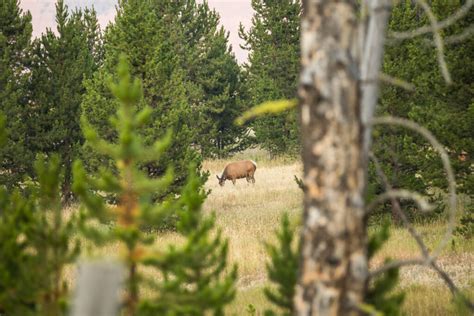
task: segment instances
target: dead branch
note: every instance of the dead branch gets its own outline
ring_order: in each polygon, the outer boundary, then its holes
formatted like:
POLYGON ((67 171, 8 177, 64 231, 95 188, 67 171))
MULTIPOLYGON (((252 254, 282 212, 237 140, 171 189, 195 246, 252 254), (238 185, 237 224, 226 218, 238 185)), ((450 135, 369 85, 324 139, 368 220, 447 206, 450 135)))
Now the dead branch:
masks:
POLYGON ((449 198, 448 202, 449 208, 449 216, 448 225, 444 236, 437 247, 432 253, 432 257, 436 258, 441 252, 451 239, 455 224, 455 220, 457 204, 456 187, 456 183, 454 175, 447 152, 430 131, 418 124, 412 121, 406 119, 393 117, 382 117, 373 119, 372 124, 397 125, 402 126, 418 133, 428 140, 432 147, 437 151, 440 156, 447 175, 449 198))
MULTIPOLYGON (((403 222, 405 226, 418 245, 422 254, 422 258, 414 259, 392 261, 384 265, 369 273, 369 279, 377 277, 391 269, 404 267, 410 265, 419 265, 426 266, 434 270, 447 285, 453 295, 458 295, 471 310, 474 310, 474 304, 462 294, 448 274, 437 265, 436 261, 436 257, 430 255, 429 251, 422 238, 413 226, 408 220, 405 214, 398 203, 393 203, 396 198, 392 196, 392 205, 403 222)), ((382 181, 386 190, 389 192, 395 192, 391 188, 391 186, 377 158, 370 152, 370 157, 374 162, 376 169, 378 175, 382 181)))
MULTIPOLYGON (((461 33, 454 35, 446 37, 443 40, 445 45, 456 44, 464 41, 470 37, 474 34, 474 23, 466 28, 461 33)), ((427 39, 426 42, 432 46, 436 46, 436 43, 427 39)))
POLYGON ((380 72, 379 76, 379 80, 385 83, 387 83, 397 87, 399 87, 406 90, 411 92, 415 91, 415 85, 413 85, 413 84, 398 78, 393 77, 389 75, 380 72))
POLYGON ((448 69, 444 55, 444 46, 442 38, 438 28, 437 27, 438 23, 436 18, 433 12, 430 7, 425 0, 416 0, 417 3, 422 7, 426 14, 430 22, 434 40, 436 47, 438 62, 440 66, 443 77, 448 85, 452 83, 451 76, 448 69))
POLYGON ((378 268, 373 271, 370 272, 370 278, 375 278, 392 269, 396 268, 400 268, 405 266, 416 265, 425 265, 427 261, 423 258, 419 259, 395 260, 389 262, 378 268))
MULTIPOLYGON (((410 222, 401 208, 397 200, 392 198, 392 204, 398 217, 402 220, 405 226, 409 232, 415 240, 424 258, 429 257, 429 251, 424 242, 420 234, 416 230, 410 222), (397 201, 397 203, 393 203, 393 200, 397 201)), ((387 178, 377 158, 371 153, 370 157, 374 162, 378 176, 380 177, 383 183, 386 190, 392 190, 392 187, 387 178)))
POLYGON ((386 201, 387 200, 400 199, 413 200, 417 205, 420 210, 424 212, 428 212, 434 209, 433 205, 429 203, 425 197, 419 193, 401 189, 402 190, 391 189, 393 190, 388 190, 382 194, 376 197, 367 207, 367 211, 369 212, 374 209, 377 205, 386 201))
MULTIPOLYGON (((435 28, 436 30, 440 30, 452 25, 457 21, 465 16, 469 11, 474 4, 474 0, 468 0, 460 9, 446 19, 440 22, 436 23, 435 28)), ((427 25, 416 29, 403 32, 390 32, 389 37, 399 40, 410 39, 433 31, 433 25, 427 25)))

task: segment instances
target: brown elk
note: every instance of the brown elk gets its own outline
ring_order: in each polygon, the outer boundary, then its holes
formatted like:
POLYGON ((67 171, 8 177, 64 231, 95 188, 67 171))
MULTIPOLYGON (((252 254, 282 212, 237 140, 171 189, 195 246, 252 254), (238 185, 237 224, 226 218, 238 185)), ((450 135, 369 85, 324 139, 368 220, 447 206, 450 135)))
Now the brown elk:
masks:
POLYGON ((249 160, 234 162, 227 164, 223 171, 221 176, 215 175, 219 181, 219 185, 222 186, 224 185, 226 180, 231 180, 235 186, 236 179, 246 178, 247 182, 255 183, 254 175, 257 167, 257 165, 253 160, 249 160))

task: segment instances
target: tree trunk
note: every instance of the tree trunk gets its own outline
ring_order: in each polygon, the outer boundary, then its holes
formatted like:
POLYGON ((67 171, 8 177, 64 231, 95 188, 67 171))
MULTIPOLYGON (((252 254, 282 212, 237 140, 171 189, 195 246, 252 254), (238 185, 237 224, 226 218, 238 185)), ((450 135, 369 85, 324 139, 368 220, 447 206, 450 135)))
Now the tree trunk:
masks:
POLYGON ((357 1, 304 0, 303 7, 301 43, 302 67, 299 91, 303 149, 304 177, 306 188, 304 200, 304 225, 301 237, 301 256, 299 277, 295 299, 295 306, 297 315, 356 315, 359 304, 363 302, 368 272, 366 250, 366 225, 364 205, 366 178, 367 155, 364 151, 364 129, 361 117, 361 90, 359 78, 356 6, 357 1))
MULTIPOLYGON (((72 187, 72 160, 70 156, 70 154, 67 154, 62 157, 62 159, 64 166, 64 178, 61 190, 62 190, 62 202, 64 206, 67 206, 71 204, 73 200, 72 187)), ((73 150, 69 145, 67 148, 68 152, 73 150)))

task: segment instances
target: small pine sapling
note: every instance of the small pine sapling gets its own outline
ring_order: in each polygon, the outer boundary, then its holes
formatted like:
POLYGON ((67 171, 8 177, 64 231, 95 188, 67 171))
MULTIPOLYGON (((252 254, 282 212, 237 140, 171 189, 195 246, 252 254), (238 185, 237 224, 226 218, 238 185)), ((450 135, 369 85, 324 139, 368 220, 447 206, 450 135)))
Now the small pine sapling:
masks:
POLYGON ((29 184, 26 191, 27 197, 23 196, 17 191, 10 194, 3 189, 0 193, 0 238, 2 242, 0 248, 0 255, 2 259, 0 263, 0 311, 4 311, 8 315, 63 315, 67 307, 68 287, 64 275, 65 266, 75 261, 80 252, 80 245, 76 237, 76 231, 79 224, 79 218, 73 214, 68 217, 63 211, 61 203, 61 185, 62 175, 59 156, 53 155, 47 163, 43 157, 39 157, 35 163, 35 167, 38 180, 38 184, 29 184))
MULTIPOLYGON (((292 244, 294 239, 295 231, 290 225, 288 214, 284 214, 281 223, 281 230, 276 232, 278 241, 278 245, 266 244, 267 253, 270 255, 271 261, 267 263, 267 271, 269 279, 276 285, 276 289, 265 287, 264 293, 268 300, 278 307, 282 311, 282 315, 292 315, 294 311, 293 301, 298 274, 299 253, 294 248, 292 244)), ((275 315, 275 311, 267 310, 264 315, 275 315)))
POLYGON ((36 300, 40 291, 38 284, 38 276, 35 269, 37 262, 35 254, 36 250, 32 241, 26 236, 31 236, 38 221, 35 215, 34 204, 31 199, 26 199, 16 190, 11 193, 7 192, 4 188, 0 188, 0 256, 2 259, 0 261, 0 315, 23 315, 27 316, 35 314, 36 306, 36 300))
POLYGON ((83 117, 82 123, 88 146, 113 160, 118 171, 118 177, 108 170, 102 169, 97 177, 89 177, 80 162, 75 162, 73 191, 82 199, 84 217, 106 222, 111 218, 117 223, 108 230, 104 230, 91 225, 83 225, 83 232, 95 242, 119 242, 124 248, 124 260, 127 267, 127 284, 124 305, 125 315, 152 315, 161 314, 180 315, 201 314, 211 310, 217 315, 223 314, 223 306, 234 297, 236 273, 235 269, 225 277, 227 250, 227 242, 223 241, 219 233, 214 237, 209 236, 215 224, 213 218, 202 219, 201 208, 205 195, 201 188, 201 179, 196 175, 195 167, 191 166, 187 183, 179 196, 154 203, 154 196, 166 190, 173 182, 173 170, 168 165, 167 172, 160 178, 150 179, 140 168, 141 164, 158 160, 171 142, 171 132, 167 133, 163 139, 156 142, 150 147, 146 146, 139 131, 150 119, 151 110, 148 106, 137 112, 137 106, 142 99, 142 88, 139 80, 132 80, 126 59, 122 55, 118 68, 118 83, 109 83, 110 89, 119 102, 116 116, 110 119, 118 134, 118 144, 113 144, 99 138, 98 134, 83 117), (172 213, 178 216, 177 230, 185 239, 183 247, 169 246, 168 251, 158 251, 153 249, 153 245, 156 240, 155 234, 148 234, 141 228, 151 225, 161 225, 172 213), (152 267, 157 274, 156 278, 145 278, 141 273, 141 268, 152 267), (117 206, 108 205, 100 194, 113 194, 118 202, 117 206), (145 299, 139 294, 142 287, 149 287, 151 292, 145 299))
POLYGON ((464 215, 460 218, 460 223, 456 228, 454 232, 457 235, 462 237, 466 239, 470 239, 474 237, 474 204, 472 203, 471 203, 466 210, 464 215))
POLYGON ((235 265, 229 273, 225 274, 227 264, 228 242, 222 240, 221 231, 217 232, 215 236, 210 237, 215 224, 215 217, 204 218, 201 211, 202 205, 206 196, 200 185, 200 180, 192 166, 189 172, 188 182, 183 190, 179 204, 177 232, 185 238, 184 244, 179 247, 169 246, 167 252, 152 254, 143 261, 145 265, 157 269, 162 276, 162 280, 154 283, 153 287, 157 290, 151 299, 144 300, 141 311, 145 315, 202 315, 207 313, 215 315, 223 315, 225 305, 232 301, 235 295, 235 283, 237 276, 235 265))
MULTIPOLYGON (((401 315, 401 306, 403 303, 405 294, 402 292, 394 293, 393 291, 399 280, 399 268, 393 268, 388 270, 381 276, 377 278, 370 284, 366 297, 366 304, 365 309, 374 313, 374 310, 387 316, 392 316, 401 315)), ((368 259, 370 260, 389 238, 389 231, 390 223, 387 219, 381 227, 381 229, 373 233, 368 242, 368 259)), ((387 258, 386 262, 390 260, 387 258)))
POLYGON ((38 259, 38 265, 36 273, 44 275, 43 292, 41 296, 39 308, 44 315, 63 315, 66 310, 69 293, 67 283, 64 277, 64 270, 67 265, 75 262, 81 251, 80 242, 77 237, 77 229, 80 225, 80 217, 74 213, 68 214, 63 210, 61 198, 63 172, 59 155, 55 154, 46 161, 44 156, 40 156, 35 163, 38 185, 34 187, 34 198, 37 204, 39 221, 31 237, 35 242, 38 259))

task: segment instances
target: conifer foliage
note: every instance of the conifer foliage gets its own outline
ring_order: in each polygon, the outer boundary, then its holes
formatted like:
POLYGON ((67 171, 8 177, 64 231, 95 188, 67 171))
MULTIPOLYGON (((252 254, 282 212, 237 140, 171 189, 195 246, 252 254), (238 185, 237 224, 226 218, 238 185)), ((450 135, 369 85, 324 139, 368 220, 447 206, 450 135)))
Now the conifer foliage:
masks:
MULTIPOLYGON (((399 280, 399 268, 392 268, 381 276, 372 281, 366 295, 366 302, 368 303, 369 311, 373 309, 378 312, 382 312, 383 315, 392 316, 401 315, 401 306, 403 303, 405 296, 404 292, 395 290, 399 280)), ((368 256, 369 260, 373 258, 376 253, 380 250, 384 243, 388 240, 390 223, 389 221, 385 221, 381 227, 370 236, 368 244, 368 256)), ((388 262, 390 259, 386 259, 388 262)))
POLYGON ((12 187, 17 186, 25 173, 32 174, 34 155, 27 144, 28 126, 28 93, 27 84, 29 76, 26 70, 29 61, 28 48, 30 44, 32 29, 30 12, 24 13, 19 6, 19 0, 1 0, 0 5, 0 109, 8 119, 5 126, 9 132, 6 144, 0 150, 0 167, 2 171, 0 175, 0 183, 12 187))
POLYGON ((83 140, 79 122, 80 114, 80 106, 85 90, 83 83, 84 79, 90 78, 100 63, 101 48, 100 33, 95 12, 88 9, 84 11, 77 10, 70 13, 63 0, 59 0, 56 4, 56 12, 57 34, 50 29, 33 43, 33 56, 31 68, 32 75, 31 84, 31 110, 32 122, 29 133, 29 146, 35 152, 41 152, 47 154, 56 153, 60 155, 65 171, 63 187, 63 195, 66 201, 71 198, 72 166, 73 160, 77 158, 79 148, 83 140))
POLYGON ((68 285, 64 278, 64 272, 66 265, 73 263, 78 257, 80 250, 80 244, 76 238, 79 225, 79 216, 72 214, 64 215, 61 200, 61 188, 62 176, 60 158, 55 154, 47 163, 43 157, 39 157, 35 163, 35 167, 38 183, 28 185, 26 197, 17 190, 11 193, 1 188, 0 195, 0 246, 0 310, 8 315, 48 315, 57 316, 65 314, 69 292, 68 285))
MULTIPOLYGON (((298 269, 299 257, 298 251, 294 249, 293 241, 295 234, 295 229, 290 227, 289 214, 285 214, 281 222, 281 230, 277 232, 278 245, 273 245, 267 244, 267 252, 269 253, 271 260, 267 265, 267 271, 269 279, 277 286, 276 292, 270 288, 264 288, 265 295, 269 301, 278 306, 283 315, 292 315, 294 311, 293 300, 295 292, 298 274, 298 269)), ((269 315, 275 315, 274 311, 269 310, 264 314, 269 315)))
MULTIPOLYGON (((472 35, 457 43, 446 43, 445 54, 447 65, 453 79, 452 85, 446 85, 439 70, 435 46, 431 35, 389 43, 384 57, 383 70, 387 75, 404 80, 414 85, 414 91, 409 91, 393 85, 384 85, 381 90, 381 99, 377 115, 389 115, 411 119, 429 129, 441 143, 446 145, 456 177, 459 192, 468 193, 473 192, 474 180, 472 165, 474 150, 474 109, 472 84, 474 41, 472 35)), ((432 195, 433 187, 445 189, 447 184, 439 156, 432 150, 428 143, 416 135, 399 128, 378 127, 375 132, 373 151, 380 161, 394 188, 404 188, 432 195)), ((418 5, 410 1, 400 1, 392 10, 389 26, 392 31, 403 31, 415 29, 423 25, 429 25, 429 20, 418 5)), ((449 1, 438 0, 429 2, 437 20, 443 20, 450 16, 462 5, 463 1, 449 1)), ((448 38, 460 34, 471 26, 474 20, 474 11, 470 10, 466 15, 448 27, 440 31, 443 37, 448 38)), ((410 217, 422 217, 416 211, 413 203, 404 201, 402 204, 410 217)), ((376 191, 380 191, 380 186, 376 187, 376 191)))
POLYGON ((142 99, 142 86, 138 79, 132 80, 130 68, 123 55, 118 66, 118 83, 109 82, 110 89, 119 104, 116 114, 111 120, 119 141, 115 144, 98 137, 98 133, 83 116, 84 133, 87 141, 86 145, 99 152, 110 157, 118 170, 118 177, 105 168, 101 169, 97 177, 87 176, 81 162, 74 165, 74 190, 84 203, 83 216, 107 221, 113 218, 116 224, 108 231, 99 230, 88 224, 83 225, 83 231, 96 242, 118 242, 125 248, 124 261, 127 267, 127 281, 124 311, 126 315, 152 315, 161 314, 180 315, 201 314, 208 312, 218 315, 222 314, 224 305, 232 300, 235 291, 234 286, 236 275, 235 268, 230 274, 225 274, 227 247, 227 242, 223 241, 219 233, 214 238, 210 235, 214 225, 214 218, 203 218, 201 208, 205 195, 201 188, 201 181, 196 171, 196 166, 192 164, 188 172, 187 181, 178 198, 169 198, 156 204, 152 204, 152 198, 155 193, 164 191, 173 183, 174 171, 169 167, 163 176, 152 179, 140 168, 140 164, 158 160, 168 149, 173 137, 169 131, 161 140, 154 142, 152 146, 146 146, 140 134, 152 117, 152 109, 145 105, 139 109, 138 105, 142 99), (154 235, 146 233, 140 228, 145 225, 159 225, 171 214, 178 214, 177 232, 184 237, 184 245, 169 246, 165 251, 153 250, 153 244, 156 240, 154 235), (97 191, 116 195, 118 206, 109 206, 97 191), (145 267, 151 267, 158 277, 145 281, 140 272, 145 267), (149 287, 153 294, 143 298, 139 290, 143 287, 149 287))
MULTIPOLYGON (((241 24, 239 34, 245 42, 244 48, 249 51, 249 62, 245 65, 244 80, 245 102, 254 106, 269 100, 292 99, 296 96, 297 81, 299 65, 299 30, 301 6, 301 0, 252 0, 252 7, 255 11, 250 29, 246 31, 241 24)), ((286 154, 297 155, 299 147, 299 134, 295 111, 286 111, 286 112, 256 119, 252 125, 258 143, 273 154, 286 154)))
MULTIPOLYGON (((231 122, 240 112, 238 106, 240 70, 235 59, 228 46, 227 34, 218 27, 219 19, 217 13, 209 8, 207 3, 198 3, 194 0, 180 1, 145 1, 131 0, 119 2, 116 19, 105 32, 105 56, 104 65, 87 84, 87 91, 81 109, 90 122, 107 141, 115 141, 116 135, 107 118, 113 114, 117 105, 104 83, 103 79, 114 72, 114 68, 120 54, 125 53, 128 57, 133 75, 139 77, 143 81, 144 96, 143 101, 151 107, 151 124, 141 131, 147 145, 164 136, 167 129, 172 127, 175 136, 167 152, 163 153, 159 161, 143 164, 142 168, 152 177, 159 177, 167 171, 162 167, 172 163, 175 169, 175 177, 168 189, 157 196, 158 201, 170 194, 177 194, 186 181, 189 162, 195 163, 203 183, 208 175, 200 172, 202 157, 221 156, 243 148, 245 144, 246 128, 234 126, 231 122)), ((103 156, 84 150, 82 152, 87 170, 95 170, 105 163, 114 166, 112 162, 103 156)))

